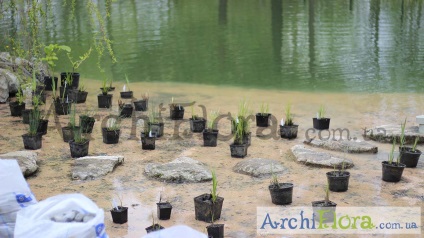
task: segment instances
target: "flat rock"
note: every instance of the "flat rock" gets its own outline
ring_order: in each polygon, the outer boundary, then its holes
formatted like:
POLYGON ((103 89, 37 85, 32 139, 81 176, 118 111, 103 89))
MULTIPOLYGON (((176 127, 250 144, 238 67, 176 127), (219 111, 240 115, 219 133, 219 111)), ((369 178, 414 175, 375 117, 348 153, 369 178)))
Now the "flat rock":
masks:
MULTIPOLYGON (((365 133, 365 137, 375 141, 386 143, 393 143, 393 137, 394 139, 395 137, 398 144, 400 140, 401 128, 400 124, 398 125, 384 125, 376 127, 371 129, 367 129, 365 133)), ((417 126, 412 126, 408 127, 405 127, 405 139, 407 144, 413 144, 415 140, 415 137, 419 137, 419 139, 418 143, 424 143, 424 135, 423 133, 419 133, 419 127, 417 126)))
POLYGON ((249 159, 245 159, 239 162, 233 167, 233 171, 239 173, 249 175, 253 177, 261 177, 265 176, 270 175, 273 173, 279 174, 286 171, 286 168, 278 161, 269 159, 259 158, 253 158, 249 159))
POLYGON ((355 140, 342 139, 332 140, 333 139, 326 140, 312 139, 310 140, 305 140, 304 143, 305 144, 315 147, 322 148, 329 150, 344 152, 351 153, 377 153, 379 148, 367 142, 363 141, 355 140))
POLYGON ((212 180, 212 175, 207 166, 200 162, 188 157, 180 157, 170 162, 164 164, 150 163, 145 166, 145 172, 148 177, 154 178, 162 181, 179 183, 186 182, 193 182, 191 183, 208 181, 212 180))
POLYGON ((17 161, 24 176, 27 177, 33 174, 38 170, 37 159, 37 153, 32 151, 17 151, 15 152, 11 152, 4 154, 0 154, 0 159, 12 159, 17 160, 17 161))
POLYGON ((352 160, 345 158, 340 158, 328 153, 321 152, 306 148, 304 145, 296 145, 291 148, 291 150, 297 161, 306 164, 304 165, 316 166, 320 166, 334 168, 334 166, 341 169, 343 162, 345 167, 346 168, 353 167, 353 163, 352 160))
POLYGON ((114 156, 88 156, 75 159, 75 161, 72 170, 72 179, 76 180, 80 180, 95 179, 99 177, 104 176, 109 173, 113 171, 115 167, 122 164, 124 160, 124 157, 120 155, 114 156))

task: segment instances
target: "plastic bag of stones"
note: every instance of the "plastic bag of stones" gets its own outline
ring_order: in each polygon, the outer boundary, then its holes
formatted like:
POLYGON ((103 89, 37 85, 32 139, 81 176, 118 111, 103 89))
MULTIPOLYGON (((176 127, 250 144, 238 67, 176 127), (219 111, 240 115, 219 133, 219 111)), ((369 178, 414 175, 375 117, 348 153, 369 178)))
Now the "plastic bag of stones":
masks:
POLYGON ((15 238, 32 237, 67 237, 90 238, 94 237, 103 238, 109 238, 105 231, 104 218, 104 211, 97 206, 93 201, 81 194, 66 194, 52 197, 42 201, 35 205, 29 207, 18 212, 15 229, 15 238))

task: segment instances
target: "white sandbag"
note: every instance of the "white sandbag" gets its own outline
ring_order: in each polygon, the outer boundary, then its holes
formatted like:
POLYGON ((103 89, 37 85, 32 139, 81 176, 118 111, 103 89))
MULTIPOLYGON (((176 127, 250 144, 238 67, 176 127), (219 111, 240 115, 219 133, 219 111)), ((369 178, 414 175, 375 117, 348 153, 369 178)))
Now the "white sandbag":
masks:
POLYGON ((0 237, 3 238, 12 238, 14 237, 14 233, 15 223, 4 223, 0 225, 0 237))
POLYGON ((93 201, 81 194, 65 194, 54 196, 42 201, 35 205, 27 207, 18 212, 15 228, 15 238, 26 238, 41 237, 45 238, 52 237, 52 238, 59 237, 92 238, 108 238, 105 230, 104 219, 104 211, 97 206, 93 201), (84 222, 75 222, 75 214, 82 214, 87 217, 92 218, 88 221, 84 222), (53 220, 62 220, 60 222, 53 220))
POLYGON ((178 226, 173 226, 165 229, 150 233, 144 236, 143 238, 207 238, 207 235, 202 233, 195 230, 190 227, 183 225, 176 225, 178 226))

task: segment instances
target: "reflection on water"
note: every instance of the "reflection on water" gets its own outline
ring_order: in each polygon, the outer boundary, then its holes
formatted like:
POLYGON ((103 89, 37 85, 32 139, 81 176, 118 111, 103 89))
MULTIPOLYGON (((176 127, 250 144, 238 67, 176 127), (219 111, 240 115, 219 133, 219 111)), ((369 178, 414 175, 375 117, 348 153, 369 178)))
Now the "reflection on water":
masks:
MULTIPOLYGON (((424 61, 424 31, 420 30, 423 24, 423 0, 411 1, 400 0, 332 1, 280 1, 276 0, 266 1, 253 0, 239 1, 218 0, 212 1, 176 0, 165 0, 121 1, 112 2, 111 17, 105 21, 107 34, 113 42, 112 46, 119 62, 113 65, 110 60, 104 59, 100 62, 106 70, 105 74, 100 73, 96 66, 97 59, 94 55, 79 69, 85 77, 100 79, 104 77, 122 80, 127 73, 133 81, 166 81, 208 84, 218 84, 290 90, 373 92, 422 92, 424 88, 424 72, 422 68, 424 61)), ((87 23, 89 19, 84 3, 77 1, 74 17, 60 1, 53 1, 54 14, 50 15, 42 36, 45 43, 56 42, 70 45, 75 51, 75 56, 84 52, 91 44, 91 29, 87 23)), ((11 12, 7 12, 0 22, 1 31, 13 35, 20 30, 15 27, 20 18, 13 18, 11 12)), ((67 70, 70 66, 65 62, 61 62, 57 70, 67 70)), ((103 1, 99 1, 100 10, 105 13, 103 1)))

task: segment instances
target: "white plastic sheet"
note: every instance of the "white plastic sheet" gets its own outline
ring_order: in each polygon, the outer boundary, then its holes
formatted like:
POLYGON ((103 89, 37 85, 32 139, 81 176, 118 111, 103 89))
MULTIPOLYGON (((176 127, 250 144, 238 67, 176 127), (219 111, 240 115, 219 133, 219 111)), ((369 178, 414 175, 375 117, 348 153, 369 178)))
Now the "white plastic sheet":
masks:
POLYGON ((207 238, 207 235, 199 232, 187 226, 183 225, 176 225, 178 226, 174 226, 162 230, 150 233, 144 236, 143 238, 207 238))

